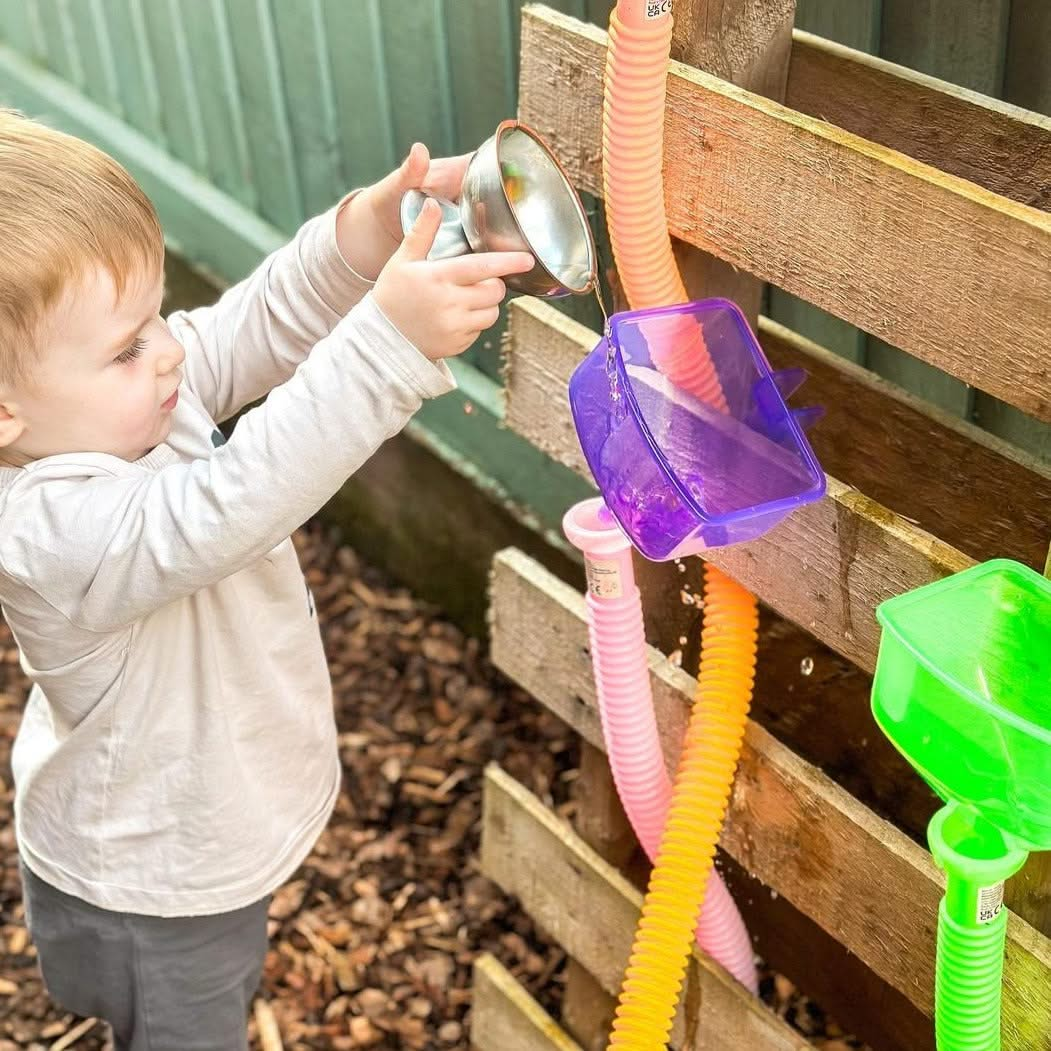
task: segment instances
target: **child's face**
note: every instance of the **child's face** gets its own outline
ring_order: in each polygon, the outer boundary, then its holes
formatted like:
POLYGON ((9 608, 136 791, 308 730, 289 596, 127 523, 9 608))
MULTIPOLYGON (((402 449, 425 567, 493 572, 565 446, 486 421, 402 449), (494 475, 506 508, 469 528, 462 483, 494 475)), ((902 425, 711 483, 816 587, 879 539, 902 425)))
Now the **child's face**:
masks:
POLYGON ((33 365, 29 383, 0 390, 0 435, 7 434, 6 447, 0 447, 0 459, 18 465, 60 453, 92 452, 105 453, 135 461, 168 437, 185 354, 160 317, 163 274, 134 276, 119 299, 108 271, 98 266, 67 291, 45 324, 42 359, 33 365))

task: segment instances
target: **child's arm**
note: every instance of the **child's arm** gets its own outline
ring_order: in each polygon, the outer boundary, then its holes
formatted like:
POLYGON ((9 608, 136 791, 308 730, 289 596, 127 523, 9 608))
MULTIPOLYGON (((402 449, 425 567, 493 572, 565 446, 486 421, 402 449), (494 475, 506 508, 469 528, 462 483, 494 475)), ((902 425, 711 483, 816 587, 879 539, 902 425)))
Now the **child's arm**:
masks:
POLYGON ((417 143, 402 166, 379 182, 347 198, 327 212, 305 223, 292 241, 268 256, 252 274, 225 292, 214 305, 171 315, 168 322, 176 338, 186 346, 185 382, 218 423, 226 419, 288 378, 321 338, 364 297, 401 241, 397 204, 409 188, 422 187, 440 195, 457 195, 468 157, 430 161, 426 149, 417 143))
MULTIPOLYGON (((431 204, 383 272, 375 290, 323 339, 290 379, 241 420, 229 442, 209 458, 169 464, 153 470, 105 456, 50 458, 28 467, 0 501, 4 529, 0 534, 0 565, 82 629, 115 632, 168 603, 214 583, 256 562, 314 513, 383 441, 399 431, 425 398, 442 393, 454 384, 437 359, 463 350, 495 319, 504 288, 499 276, 529 270, 533 259, 524 253, 476 255, 432 263, 425 259, 440 222, 440 210, 431 204)), ((151 455, 174 455, 162 446, 151 455)), ((178 411, 194 411, 190 401, 178 411)))

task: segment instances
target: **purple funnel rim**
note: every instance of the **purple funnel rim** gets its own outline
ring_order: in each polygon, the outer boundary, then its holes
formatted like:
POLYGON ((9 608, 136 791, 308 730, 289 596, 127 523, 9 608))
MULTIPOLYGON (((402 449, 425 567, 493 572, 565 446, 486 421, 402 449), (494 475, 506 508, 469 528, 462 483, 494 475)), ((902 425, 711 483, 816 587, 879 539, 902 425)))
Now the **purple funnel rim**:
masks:
MULTIPOLYGON (((615 366, 633 415, 648 445, 679 496, 700 521, 715 525, 725 525, 780 511, 790 511, 802 505, 822 498, 826 492, 826 477, 805 434, 774 383, 774 387, 786 410, 786 424, 797 441, 806 464, 815 481, 811 487, 798 494, 715 515, 703 510, 686 488, 662 451, 640 409, 627 373, 617 336, 620 324, 655 316, 672 316, 685 313, 695 313, 698 306, 710 309, 727 308, 750 334, 751 329, 740 308, 730 300, 719 296, 685 303, 616 313, 609 318, 609 339, 614 351, 615 366)), ((773 370, 753 335, 752 348, 765 366, 769 376, 773 378, 773 370)))

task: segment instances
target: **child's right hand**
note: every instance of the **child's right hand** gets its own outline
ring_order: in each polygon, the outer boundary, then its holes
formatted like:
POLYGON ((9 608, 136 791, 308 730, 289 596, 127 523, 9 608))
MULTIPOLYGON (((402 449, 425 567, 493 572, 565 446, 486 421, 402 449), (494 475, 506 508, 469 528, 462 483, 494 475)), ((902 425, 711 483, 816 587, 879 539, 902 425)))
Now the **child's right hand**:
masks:
POLYGON ((441 224, 441 209, 435 201, 427 200, 411 230, 380 273, 373 292, 376 303, 393 325, 429 359, 433 361, 459 354, 468 348, 480 333, 496 323, 506 290, 502 277, 527 271, 533 267, 533 257, 527 252, 500 252, 471 254, 451 259, 432 261, 426 259, 441 224))

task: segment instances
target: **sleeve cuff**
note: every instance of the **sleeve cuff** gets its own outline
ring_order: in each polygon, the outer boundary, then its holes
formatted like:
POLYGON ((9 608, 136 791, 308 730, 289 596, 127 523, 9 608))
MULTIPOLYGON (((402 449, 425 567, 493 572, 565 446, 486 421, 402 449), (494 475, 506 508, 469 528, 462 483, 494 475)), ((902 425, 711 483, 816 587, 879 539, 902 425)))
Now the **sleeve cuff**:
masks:
POLYGON ((367 295, 354 309, 355 323, 359 331, 378 346, 383 348, 387 355, 387 363, 424 399, 434 398, 455 389, 457 385, 450 369, 444 361, 431 361, 395 327, 378 306, 371 295, 367 295))
POLYGON ((365 278, 350 267, 339 250, 336 235, 336 220, 339 213, 361 190, 355 190, 348 194, 333 207, 309 222, 303 232, 300 252, 305 270, 316 293, 329 309, 342 316, 362 300, 376 283, 365 278))

